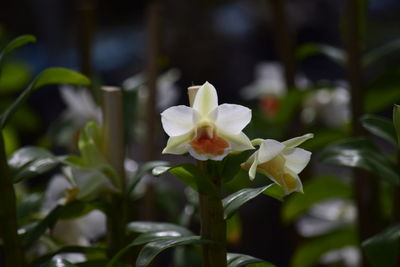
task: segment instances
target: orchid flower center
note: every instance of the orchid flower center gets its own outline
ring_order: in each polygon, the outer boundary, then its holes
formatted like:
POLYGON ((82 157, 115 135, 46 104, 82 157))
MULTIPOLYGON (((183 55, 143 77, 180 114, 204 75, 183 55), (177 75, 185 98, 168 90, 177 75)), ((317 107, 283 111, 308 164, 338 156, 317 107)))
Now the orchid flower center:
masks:
POLYGON ((195 132, 195 136, 189 144, 197 154, 202 155, 206 154, 216 156, 223 155, 225 151, 229 146, 228 142, 219 136, 217 134, 216 130, 214 126, 209 124, 205 124, 197 128, 195 132))

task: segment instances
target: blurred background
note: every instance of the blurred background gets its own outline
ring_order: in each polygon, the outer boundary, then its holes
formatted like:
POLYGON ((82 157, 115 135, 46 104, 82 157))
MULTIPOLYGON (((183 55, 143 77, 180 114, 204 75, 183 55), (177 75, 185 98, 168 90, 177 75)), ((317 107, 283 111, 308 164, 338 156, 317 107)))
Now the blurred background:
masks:
MULTIPOLYGON (((66 87, 46 87, 33 93, 28 102, 5 130, 8 155, 20 146, 32 144, 49 148, 56 153, 76 150, 77 130, 89 120, 99 120, 100 86, 105 85, 123 87, 124 95, 127 142, 131 159, 137 162, 160 159, 176 162, 189 161, 183 156, 160 156, 167 139, 159 123, 159 113, 169 106, 188 103, 186 90, 188 86, 202 84, 207 80, 217 88, 220 103, 240 103, 253 108, 253 123, 245 130, 250 137, 274 138, 282 140, 313 131, 317 137, 306 145, 315 155, 328 144, 353 134, 356 127, 351 115, 352 88, 358 79, 364 100, 363 110, 356 111, 356 119, 363 113, 378 113, 387 117, 391 116, 392 104, 400 100, 400 53, 396 52, 400 45, 400 2, 396 0, 379 0, 361 1, 355 13, 357 17, 349 16, 351 8, 346 0, 236 0, 232 1, 214 0, 115 1, 95 0, 38 0, 3 1, 0 11, 0 46, 17 36, 28 33, 37 36, 37 42, 23 47, 6 60, 0 82, 0 110, 7 106, 37 73, 46 67, 59 66, 78 70, 92 79, 93 85, 89 90, 66 87), (367 55, 358 72, 349 67, 346 54, 354 47, 360 54, 367 55), (351 24, 353 19, 357 19, 355 34, 351 24)), ((357 206, 352 199, 349 169, 327 166, 313 159, 312 166, 301 175, 303 182, 316 190, 326 190, 328 197, 301 198, 297 194, 283 203, 269 197, 262 197, 249 203, 231 223, 230 250, 252 255, 269 261, 279 266, 360 266, 361 254, 354 241, 357 206), (300 209, 296 203, 304 203, 300 209)), ((149 199, 144 194, 138 205, 148 211, 148 205, 153 206, 151 214, 138 213, 141 218, 178 221, 186 200, 182 185, 170 177, 162 178, 165 185, 158 185, 160 178, 148 177, 147 186, 158 192, 159 200, 149 199)), ((44 186, 51 176, 33 181, 29 186, 33 188, 44 186)), ((391 151, 387 144, 380 142, 383 148, 391 151)), ((383 227, 377 226, 368 236, 383 227)), ((199 227, 193 221, 191 227, 199 227)), ((166 266, 161 259, 159 265, 166 266)))

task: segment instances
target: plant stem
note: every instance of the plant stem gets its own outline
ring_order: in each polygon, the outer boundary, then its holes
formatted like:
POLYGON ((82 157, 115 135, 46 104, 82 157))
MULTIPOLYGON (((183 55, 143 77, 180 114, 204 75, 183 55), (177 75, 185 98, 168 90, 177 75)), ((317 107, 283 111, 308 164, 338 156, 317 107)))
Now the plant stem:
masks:
MULTIPOLYGON (((221 198, 221 194, 217 197, 206 195, 199 193, 200 216, 201 232, 200 234, 202 239, 214 241, 216 243, 203 245, 202 249, 203 259, 203 267, 227 267, 226 234, 226 222, 224 219, 224 212, 221 198)), ((207 162, 203 161, 197 161, 198 166, 203 172, 208 174, 219 193, 220 194, 222 189, 221 180, 216 171, 211 170, 210 166, 207 166, 207 162)), ((188 88, 188 95, 190 106, 193 106, 194 99, 200 86, 192 86, 188 88)))
MULTIPOLYGON (((200 215, 201 225, 201 238, 207 240, 211 240, 216 243, 203 245, 203 267, 223 267, 227 265, 226 235, 226 223, 224 219, 224 213, 222 203, 221 196, 216 197, 207 195, 199 194, 200 215)), ((205 172, 211 174, 212 181, 220 193, 221 189, 221 179, 218 175, 212 174, 207 166, 207 162, 198 161, 199 167, 205 172)))
POLYGON ((25 260, 20 241, 19 242, 17 231, 18 229, 16 213, 16 198, 5 151, 5 146, 2 132, 0 130, 0 231, 3 242, 3 249, 5 256, 5 267, 21 267, 25 266, 25 260))
POLYGON ((103 131, 104 145, 103 149, 104 153, 111 165, 116 171, 120 179, 120 189, 122 193, 116 193, 112 194, 110 202, 110 208, 107 215, 107 240, 110 256, 114 255, 118 250, 122 249, 125 243, 125 229, 127 209, 127 204, 123 193, 125 190, 125 180, 124 159, 125 159, 123 118, 122 109, 122 93, 120 88, 114 87, 102 87, 103 103, 103 131))

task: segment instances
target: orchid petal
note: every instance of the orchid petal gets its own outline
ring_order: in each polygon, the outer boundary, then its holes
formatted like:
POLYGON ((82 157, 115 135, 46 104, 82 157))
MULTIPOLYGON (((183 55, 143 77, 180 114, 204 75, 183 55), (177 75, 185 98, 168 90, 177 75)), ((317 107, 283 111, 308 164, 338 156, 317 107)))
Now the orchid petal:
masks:
POLYGON ((259 162, 257 160, 257 153, 259 152, 255 152, 249 159, 249 161, 251 157, 254 157, 252 161, 252 164, 249 170, 249 174, 250 180, 254 180, 256 175, 257 167, 259 162))
POLYGON ((229 148, 225 149, 224 153, 220 155, 203 154, 199 154, 189 145, 187 145, 187 149, 190 155, 194 158, 198 160, 204 161, 207 160, 221 161, 229 152, 230 150, 229 148))
POLYGON ((281 143, 275 140, 270 139, 266 139, 261 143, 259 151, 258 159, 260 163, 264 163, 269 161, 276 157, 280 153, 284 150, 285 146, 281 143))
POLYGON ((193 109, 195 109, 199 113, 201 117, 206 117, 211 112, 218 107, 218 98, 216 90, 213 85, 209 84, 211 83, 206 82, 201 86, 196 95, 193 105, 193 109))
POLYGON ((218 131, 218 135, 228 142, 230 147, 231 152, 232 151, 242 151, 246 150, 255 149, 254 148, 249 139, 243 132, 238 133, 240 134, 232 135, 223 131, 218 131))
POLYGON ((312 153, 303 149, 299 148, 290 148, 284 150, 283 155, 286 161, 286 167, 293 172, 297 174, 299 173, 306 167, 310 160, 311 156, 312 153))
POLYGON ((164 155, 165 153, 172 154, 183 154, 188 152, 188 150, 186 144, 192 139, 194 135, 194 131, 191 131, 187 133, 179 136, 171 136, 168 141, 166 146, 162 152, 164 155))
POLYGON ((291 172, 290 170, 286 170, 285 174, 283 177, 284 186, 283 187, 284 190, 287 195, 293 192, 298 192, 303 193, 303 189, 301 181, 299 177, 296 173, 291 172))
POLYGON ((193 129, 195 125, 194 123, 196 114, 192 108, 182 105, 178 106, 168 108, 168 109, 161 113, 161 117, 162 125, 166 133, 170 136, 180 136, 189 132, 193 129))
POLYGON ((298 146, 309 139, 313 138, 315 136, 311 133, 309 133, 302 136, 296 137, 283 142, 282 142, 286 147, 293 148, 298 146))
POLYGON ((225 132, 228 132, 234 134, 239 134, 251 120, 252 115, 250 109, 246 107, 240 105, 232 104, 223 104, 218 106, 216 110, 217 114, 215 123, 217 127, 225 132))

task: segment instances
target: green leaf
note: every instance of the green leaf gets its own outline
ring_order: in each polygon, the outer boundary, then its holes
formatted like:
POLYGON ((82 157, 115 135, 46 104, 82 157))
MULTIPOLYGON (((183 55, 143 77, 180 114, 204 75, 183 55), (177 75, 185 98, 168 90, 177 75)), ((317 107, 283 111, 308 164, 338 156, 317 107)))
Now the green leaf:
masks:
POLYGON ((53 259, 49 262, 45 264, 41 265, 41 267, 77 267, 77 266, 73 264, 66 260, 60 258, 56 258, 54 259, 53 259))
POLYGON ((347 57, 345 51, 341 49, 331 46, 322 44, 312 43, 307 43, 302 45, 297 49, 296 54, 297 59, 301 61, 311 56, 319 55, 321 54, 326 56, 329 58, 334 62, 341 66, 345 66, 347 59, 347 57))
POLYGON ((350 186, 337 179, 327 176, 323 176, 312 179, 304 183, 304 194, 294 194, 287 198, 282 208, 282 212, 283 222, 290 223, 310 209, 314 204, 333 198, 350 198, 352 194, 352 190, 350 186))
POLYGON ((17 207, 17 215, 18 221, 20 225, 24 223, 23 222, 27 220, 34 214, 40 210, 42 205, 43 199, 43 195, 39 193, 34 193, 30 194, 24 195, 17 207))
POLYGON ((181 233, 183 236, 192 234, 191 233, 191 231, 181 226, 175 224, 167 223, 150 222, 146 221, 136 221, 128 224, 126 228, 128 232, 134 232, 141 233, 152 232, 173 231, 181 233))
POLYGON ((130 181, 130 183, 127 188, 127 193, 128 195, 133 191, 135 187, 139 182, 144 175, 149 172, 156 167, 160 166, 164 166, 169 163, 165 161, 150 161, 139 165, 139 166, 134 176, 130 181))
POLYGON ((283 201, 286 195, 283 189, 280 185, 273 183, 268 186, 268 188, 262 193, 276 199, 280 201, 283 201))
POLYGON ((378 116, 374 115, 364 115, 361 120, 363 127, 369 131, 371 133, 384 139, 392 144, 396 145, 396 135, 395 130, 393 126, 392 121, 383 117, 378 116))
POLYGON ((372 267, 379 267, 383 266, 388 267, 394 267, 398 266, 398 261, 400 257, 400 224, 398 224, 389 228, 382 232, 368 239, 362 243, 362 247, 366 255, 368 260, 372 267))
POLYGON ((187 245, 200 244, 209 243, 212 241, 203 240, 198 236, 192 236, 188 237, 181 237, 162 240, 151 242, 145 245, 141 250, 136 261, 136 267, 144 267, 148 266, 151 262, 158 254, 166 249, 178 246, 187 245))
POLYGON ((362 58, 362 63, 364 67, 367 67, 373 64, 387 56, 391 54, 400 50, 400 39, 395 39, 397 40, 391 41, 381 46, 366 53, 362 58))
POLYGON ((364 105, 366 113, 376 113, 384 110, 393 105, 393 103, 400 100, 400 89, 398 84, 383 86, 379 87, 379 83, 377 82, 376 88, 370 89, 366 91, 364 99, 364 105), (379 101, 376 100, 379 99, 379 101))
POLYGON ((87 86, 90 84, 90 80, 85 76, 77 72, 68 69, 62 68, 48 68, 40 73, 35 79, 18 97, 2 114, 0 118, 0 129, 3 129, 4 127, 20 105, 28 98, 32 91, 43 86, 58 84, 62 84, 81 85, 87 86))
POLYGON ((16 38, 7 44, 2 50, 0 54, 0 65, 2 60, 5 55, 22 46, 29 43, 36 42, 36 40, 35 36, 31 35, 23 35, 16 38))
POLYGON ((320 158, 323 163, 341 166, 360 168, 375 174, 392 185, 400 185, 400 176, 397 167, 376 148, 371 141, 363 137, 359 138, 350 138, 345 140, 340 143, 330 146, 321 152, 320 158))
POLYGON ((48 228, 52 228, 53 227, 60 216, 62 211, 62 206, 58 205, 42 220, 38 222, 35 226, 25 232, 22 236, 22 242, 24 246, 29 247, 31 245, 45 233, 48 228))
POLYGON ((102 248, 93 247, 73 246, 66 246, 48 254, 42 256, 34 260, 31 264, 32 267, 36 267, 43 266, 42 264, 50 260, 55 256, 59 254, 66 253, 78 253, 86 255, 95 255, 98 257, 106 257, 106 249, 102 248))
POLYGON ((153 175, 158 176, 166 172, 170 173, 180 180, 185 184, 200 193, 207 195, 215 196, 219 196, 219 193, 215 186, 211 181, 211 178, 199 168, 192 164, 186 164, 178 165, 174 167, 168 167, 160 166, 153 169, 153 175))
POLYGON ((67 220, 78 218, 83 216, 89 213, 94 210, 105 210, 105 204, 99 201, 78 201, 80 200, 76 201, 70 202, 63 207, 63 211, 60 215, 60 219, 67 220))
POLYGON ((8 161, 13 177, 13 182, 17 183, 23 180, 35 177, 49 171, 55 167, 59 164, 59 160, 53 155, 48 151, 38 147, 25 147, 12 154, 12 155, 8 161))
POLYGON ((224 211, 224 218, 225 220, 230 218, 242 205, 249 201, 253 199, 264 192, 270 185, 269 185, 257 188, 246 188, 236 192, 228 196, 222 200, 224 211))
POLYGON ((307 267, 316 266, 318 262, 322 255, 329 251, 342 248, 348 246, 354 246, 358 245, 356 228, 351 227, 347 228, 336 230, 324 235, 313 238, 306 241, 297 249, 292 259, 291 267, 307 267))
POLYGON ((249 151, 243 151, 245 152, 237 153, 232 153, 225 157, 222 162, 222 167, 221 174, 220 174, 224 183, 230 182, 237 174, 240 170, 241 169, 240 164, 246 161, 249 156, 249 151))
POLYGON ((393 123, 397 137, 397 143, 400 148, 400 106, 395 104, 393 110, 393 123))
POLYGON ((238 267, 247 266, 248 264, 257 263, 264 263, 256 266, 270 267, 274 267, 276 266, 272 264, 258 258, 242 254, 232 253, 227 253, 227 261, 228 267, 238 267))

